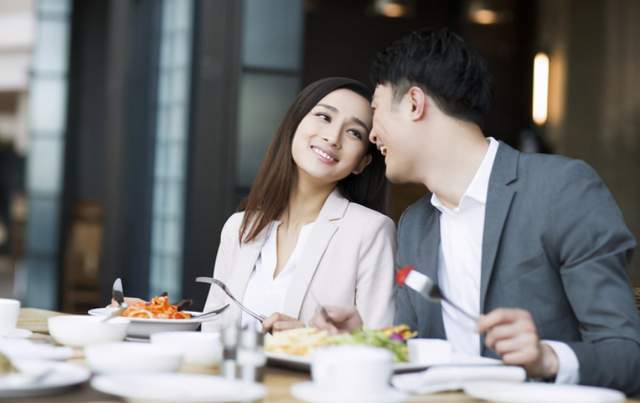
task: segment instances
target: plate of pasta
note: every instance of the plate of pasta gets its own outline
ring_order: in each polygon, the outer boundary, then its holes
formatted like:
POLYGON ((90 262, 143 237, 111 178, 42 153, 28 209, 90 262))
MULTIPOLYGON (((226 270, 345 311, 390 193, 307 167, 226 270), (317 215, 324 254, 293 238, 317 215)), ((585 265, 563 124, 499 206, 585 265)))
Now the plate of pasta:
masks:
MULTIPOLYGON (((164 294, 152 298, 151 301, 144 301, 133 303, 124 310, 120 315, 129 319, 131 323, 127 331, 127 336, 131 338, 141 338, 145 339, 149 338, 151 334, 159 332, 178 331, 193 331, 198 329, 202 322, 208 321, 216 319, 217 315, 224 311, 226 305, 205 314, 201 312, 182 310, 178 304, 170 304, 168 295, 164 294)), ((119 308, 110 306, 102 308, 95 308, 88 311, 89 315, 98 316, 109 315, 119 308)))

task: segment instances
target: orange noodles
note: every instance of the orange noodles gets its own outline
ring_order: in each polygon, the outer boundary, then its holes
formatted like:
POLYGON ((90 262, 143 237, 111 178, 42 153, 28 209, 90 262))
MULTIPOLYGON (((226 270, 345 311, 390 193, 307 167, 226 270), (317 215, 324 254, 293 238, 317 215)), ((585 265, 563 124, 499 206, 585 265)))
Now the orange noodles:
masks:
POLYGON ((177 305, 170 304, 167 294, 151 298, 153 299, 149 302, 141 302, 133 304, 123 311, 122 316, 137 318, 162 319, 186 319, 191 318, 191 315, 182 311, 179 311, 177 305))

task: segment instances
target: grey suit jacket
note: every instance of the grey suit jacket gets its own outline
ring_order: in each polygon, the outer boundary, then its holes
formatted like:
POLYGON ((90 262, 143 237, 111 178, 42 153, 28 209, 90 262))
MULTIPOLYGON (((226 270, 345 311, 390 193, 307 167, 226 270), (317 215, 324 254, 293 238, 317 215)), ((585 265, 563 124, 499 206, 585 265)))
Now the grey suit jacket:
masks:
MULTIPOLYGON (((481 312, 486 313, 498 307, 515 307, 528 310, 533 316, 541 339, 556 340, 566 342, 576 354, 580 367, 580 383, 615 388, 630 394, 640 394, 640 322, 626 270, 636 243, 626 226, 614 199, 597 174, 584 162, 558 156, 521 153, 500 142, 489 182, 482 250, 480 304, 481 312)), ((398 267, 410 264, 437 281, 437 270, 440 242, 439 211, 432 206, 428 194, 407 209, 399 222, 397 262, 398 267)), ((446 338, 440 305, 426 301, 414 292, 404 287, 396 289, 396 323, 405 323, 418 330, 420 337, 446 338)), ((496 356, 482 342, 484 356, 496 356)))

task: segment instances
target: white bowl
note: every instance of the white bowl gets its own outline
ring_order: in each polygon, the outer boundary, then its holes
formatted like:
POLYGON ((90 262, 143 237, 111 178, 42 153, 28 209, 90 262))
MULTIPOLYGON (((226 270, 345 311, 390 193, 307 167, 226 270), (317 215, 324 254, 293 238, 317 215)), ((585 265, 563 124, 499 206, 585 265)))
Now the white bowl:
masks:
POLYGON ((222 346, 220 333, 216 332, 161 332, 150 335, 151 344, 161 346, 168 350, 173 350, 183 352, 185 363, 212 366, 219 363, 222 357, 222 346))
POLYGON ((152 372, 156 373, 165 372, 174 372, 178 370, 182 364, 183 353, 165 348, 157 345, 153 345, 145 343, 124 342, 88 346, 85 350, 86 359, 91 369, 95 372, 104 374, 111 373, 152 372))
POLYGON ((125 318, 114 318, 102 323, 101 318, 84 315, 62 315, 49 318, 48 323, 49 332, 56 342, 65 345, 73 347, 83 347, 93 344, 109 342, 120 341, 126 337, 127 331, 130 321, 125 318))

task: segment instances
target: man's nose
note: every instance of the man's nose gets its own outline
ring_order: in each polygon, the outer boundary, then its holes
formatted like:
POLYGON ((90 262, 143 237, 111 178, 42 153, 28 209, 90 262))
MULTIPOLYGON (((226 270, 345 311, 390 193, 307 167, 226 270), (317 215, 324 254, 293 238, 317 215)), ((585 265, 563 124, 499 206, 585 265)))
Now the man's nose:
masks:
POLYGON ((372 143, 377 145, 378 140, 378 136, 375 130, 376 129, 372 129, 369 134, 369 141, 372 143))

